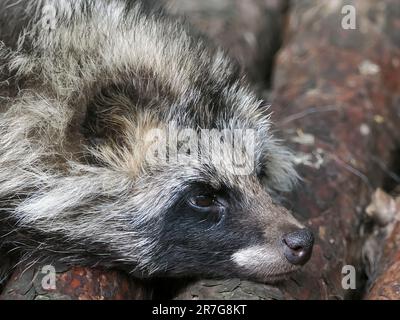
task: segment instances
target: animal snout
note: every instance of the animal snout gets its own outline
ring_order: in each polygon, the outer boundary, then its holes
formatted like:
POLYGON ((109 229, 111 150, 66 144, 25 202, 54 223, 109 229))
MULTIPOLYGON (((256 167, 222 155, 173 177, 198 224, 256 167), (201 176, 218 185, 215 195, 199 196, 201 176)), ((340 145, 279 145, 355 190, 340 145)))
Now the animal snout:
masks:
POLYGON ((314 242, 314 237, 312 232, 309 229, 305 228, 303 229, 299 229, 295 231, 288 233, 284 235, 282 240, 284 247, 284 254, 286 258, 291 264, 296 265, 303 265, 310 259, 314 242))

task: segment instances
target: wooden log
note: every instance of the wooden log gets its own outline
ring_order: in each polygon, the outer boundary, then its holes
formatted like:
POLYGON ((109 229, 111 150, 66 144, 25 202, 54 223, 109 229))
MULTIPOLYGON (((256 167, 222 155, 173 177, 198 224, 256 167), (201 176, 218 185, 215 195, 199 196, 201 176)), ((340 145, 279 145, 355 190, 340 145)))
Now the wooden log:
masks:
POLYGON ((128 276, 116 271, 109 271, 98 269, 92 269, 79 267, 69 268, 58 264, 53 267, 56 272, 54 276, 54 283, 52 283, 50 270, 38 265, 27 268, 19 267, 13 274, 5 287, 1 296, 0 300, 102 300, 116 300, 143 299, 151 297, 150 287, 139 281, 132 281, 128 276))

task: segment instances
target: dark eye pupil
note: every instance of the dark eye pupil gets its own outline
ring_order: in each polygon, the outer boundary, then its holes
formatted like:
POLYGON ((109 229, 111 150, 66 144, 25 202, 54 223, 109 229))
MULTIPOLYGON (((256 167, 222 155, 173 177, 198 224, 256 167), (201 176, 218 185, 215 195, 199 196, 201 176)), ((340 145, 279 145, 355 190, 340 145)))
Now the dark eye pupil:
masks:
POLYGON ((198 196, 200 197, 196 197, 195 201, 195 205, 199 207, 209 207, 213 205, 214 203, 214 198, 209 196, 198 196))

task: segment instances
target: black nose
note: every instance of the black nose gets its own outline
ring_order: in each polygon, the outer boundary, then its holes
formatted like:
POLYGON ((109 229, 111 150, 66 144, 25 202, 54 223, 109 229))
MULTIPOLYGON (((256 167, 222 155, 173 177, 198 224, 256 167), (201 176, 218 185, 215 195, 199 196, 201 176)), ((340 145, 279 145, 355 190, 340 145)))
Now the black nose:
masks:
POLYGON ((314 237, 312 233, 309 229, 299 229, 295 231, 287 234, 283 236, 284 250, 284 254, 286 258, 291 264, 298 265, 302 265, 306 263, 310 258, 312 253, 312 249, 314 241, 314 237))

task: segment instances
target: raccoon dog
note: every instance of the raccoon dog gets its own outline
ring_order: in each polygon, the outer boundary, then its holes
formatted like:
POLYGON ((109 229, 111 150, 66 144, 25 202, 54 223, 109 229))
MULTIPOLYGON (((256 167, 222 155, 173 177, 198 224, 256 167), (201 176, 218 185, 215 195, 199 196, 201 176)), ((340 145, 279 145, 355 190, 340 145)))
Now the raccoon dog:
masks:
POLYGON ((66 262, 71 265, 99 266, 124 269, 139 278, 166 277, 238 277, 263 281, 275 281, 296 270, 310 258, 313 242, 312 233, 301 225, 288 211, 273 201, 270 192, 290 190, 297 180, 291 154, 274 139, 271 133, 268 110, 249 88, 234 62, 200 36, 193 36, 183 23, 136 1, 120 0, 19 0, 3 0, 0 4, 0 253, 3 262, 7 257, 66 262))

